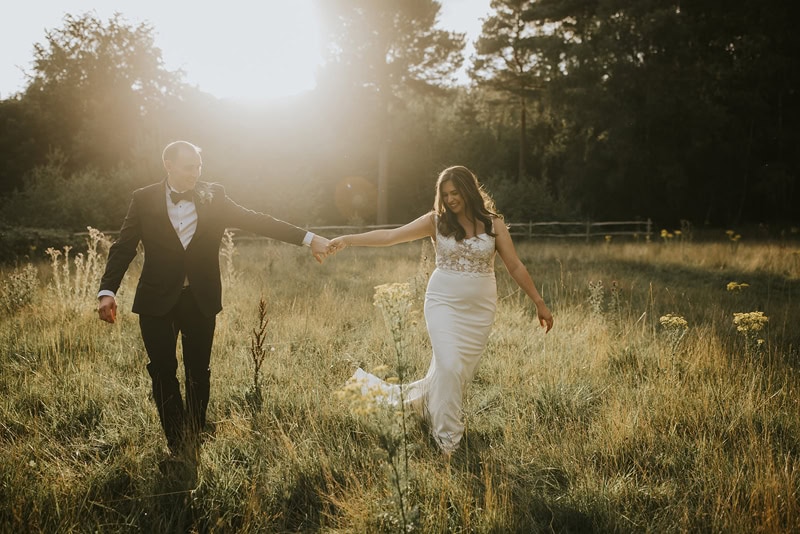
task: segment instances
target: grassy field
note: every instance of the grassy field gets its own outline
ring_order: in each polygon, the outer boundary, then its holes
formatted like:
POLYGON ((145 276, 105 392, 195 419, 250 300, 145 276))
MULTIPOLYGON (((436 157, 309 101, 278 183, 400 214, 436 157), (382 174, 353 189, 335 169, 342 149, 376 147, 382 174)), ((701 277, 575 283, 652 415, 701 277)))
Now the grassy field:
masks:
POLYGON ((390 333, 372 299, 375 285, 421 279, 430 268, 430 247, 419 243, 384 249, 348 249, 319 267, 303 248, 267 242, 240 242, 225 281, 224 311, 219 315, 212 366, 211 433, 203 444, 198 469, 162 472, 158 465, 167 452, 152 401, 136 316, 129 312, 138 268, 134 264, 120 293, 121 313, 115 326, 100 323, 94 310, 99 258, 84 256, 78 268, 60 258, 31 268, 6 269, 0 277, 3 301, 0 310, 0 525, 3 532, 397 532, 405 528, 418 532, 781 532, 800 530, 800 433, 799 378, 800 257, 798 244, 727 242, 681 242, 584 244, 523 243, 517 247, 555 316, 555 329, 545 336, 535 323, 535 312, 498 263, 499 306, 495 328, 477 375, 466 394, 467 435, 450 462, 437 453, 422 422, 398 413, 357 414, 339 392, 357 365, 413 379, 423 376, 431 354, 417 298, 402 335, 406 349, 398 359, 390 333), (260 298, 266 302, 265 360, 256 390, 251 351, 260 298), (761 311, 769 320, 747 315, 734 324, 734 314, 761 311))

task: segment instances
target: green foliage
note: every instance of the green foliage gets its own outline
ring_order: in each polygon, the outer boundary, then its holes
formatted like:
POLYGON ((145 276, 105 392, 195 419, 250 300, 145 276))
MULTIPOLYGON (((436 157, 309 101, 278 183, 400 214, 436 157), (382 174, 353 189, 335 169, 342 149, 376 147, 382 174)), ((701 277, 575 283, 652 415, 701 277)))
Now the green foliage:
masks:
POLYGON ((392 0, 378 3, 367 0, 324 0, 317 2, 328 47, 328 73, 323 73, 323 78, 334 76, 344 85, 353 84, 358 87, 368 87, 387 103, 397 90, 404 87, 420 88, 441 86, 452 81, 452 77, 463 61, 464 35, 435 28, 441 4, 434 0, 392 0))
POLYGON ((29 102, 18 96, 0 101, 0 156, 0 195, 6 195, 14 190, 22 187, 26 173, 43 157, 47 147, 36 142, 38 134, 44 126, 38 122, 42 118, 37 116, 29 102))
POLYGON ((127 160, 138 136, 142 133, 145 118, 159 112, 171 97, 181 90, 181 72, 169 72, 164 68, 160 50, 154 44, 154 29, 147 24, 131 25, 118 13, 104 23, 90 12, 79 16, 67 14, 62 27, 46 31, 46 43, 34 45, 34 65, 30 83, 23 96, 46 121, 46 130, 39 132, 38 143, 65 151, 77 168, 89 165, 107 169, 127 160))
POLYGON ((797 37, 785 22, 797 15, 797 6, 782 1, 726 5, 698 1, 691 4, 654 2, 563 2, 543 0, 533 3, 525 18, 541 33, 537 40, 549 44, 541 58, 551 66, 545 89, 545 101, 564 126, 564 141, 556 186, 592 216, 647 215, 657 218, 734 221, 740 218, 791 217, 789 206, 764 195, 768 189, 788 192, 788 168, 798 169, 785 147, 796 145, 797 128, 776 127, 782 120, 797 121, 796 99, 788 85, 797 82, 796 60, 790 60, 787 51, 797 47, 797 37), (787 97, 793 111, 786 112, 787 97))
POLYGON ((0 216, 6 220, 22 226, 47 228, 55 226, 75 231, 83 229, 88 225, 108 229, 118 228, 126 212, 127 204, 135 182, 130 172, 121 167, 106 172, 90 168, 71 172, 67 170, 67 157, 59 150, 50 155, 46 164, 36 167, 22 190, 16 191, 0 204, 0 216))
POLYGON ((506 178, 495 180, 490 178, 487 182, 493 198, 499 207, 507 222, 524 222, 533 221, 564 220, 572 218, 575 214, 562 202, 556 201, 541 180, 530 179, 523 181, 506 178))
POLYGON ((6 223, 69 228, 117 228, 132 188, 163 178, 159 152, 168 141, 188 137, 204 148, 206 177, 224 183, 236 200, 300 224, 346 222, 330 200, 341 182, 355 175, 388 192, 389 222, 405 222, 429 207, 436 173, 450 164, 465 164, 496 185, 504 212, 535 217, 548 211, 595 219, 651 218, 673 226, 681 220, 730 226, 743 222, 785 222, 795 220, 800 164, 794 154, 800 136, 798 38, 792 22, 800 17, 797 3, 774 0, 725 4, 718 2, 495 0, 485 22, 470 69, 476 85, 452 88, 452 77, 463 60, 464 37, 437 28, 440 3, 432 0, 318 1, 327 48, 316 91, 263 106, 235 105, 183 86, 180 72, 166 71, 149 24, 130 25, 119 15, 103 21, 91 14, 69 15, 36 46, 28 89, 0 103, 0 185, 6 223), (53 196, 66 195, 61 206, 48 202, 42 184, 58 184, 53 196), (546 197, 556 204, 529 209, 529 201, 546 197), (60 152, 60 171, 52 168, 52 152, 60 152))
POLYGON ((40 228, 0 225, 0 263, 11 263, 22 260, 32 260, 41 261, 45 256, 45 250, 49 247, 60 246, 65 243, 75 246, 81 244, 74 237, 72 233, 62 229, 40 228))
POLYGON ((436 92, 453 81, 454 76, 463 61, 464 36, 435 28, 441 4, 434 0, 391 0, 384 2, 374 2, 367 0, 337 0, 315 2, 321 13, 324 37, 328 43, 328 60, 319 84, 322 91, 343 89, 361 99, 366 99, 366 109, 373 112, 368 120, 368 127, 373 130, 374 161, 377 165, 377 224, 389 223, 388 190, 398 182, 398 175, 391 169, 396 154, 391 148, 394 121, 398 111, 404 104, 400 97, 401 93, 409 90, 417 94, 436 92))
POLYGON ((528 102, 536 98, 548 76, 541 68, 547 65, 540 60, 540 52, 530 45, 536 31, 524 21, 524 14, 530 3, 516 0, 496 1, 492 2, 493 14, 484 21, 481 36, 476 43, 476 53, 470 73, 479 85, 493 89, 512 97, 518 102, 519 124, 518 168, 516 176, 518 180, 523 181, 528 177, 528 102))

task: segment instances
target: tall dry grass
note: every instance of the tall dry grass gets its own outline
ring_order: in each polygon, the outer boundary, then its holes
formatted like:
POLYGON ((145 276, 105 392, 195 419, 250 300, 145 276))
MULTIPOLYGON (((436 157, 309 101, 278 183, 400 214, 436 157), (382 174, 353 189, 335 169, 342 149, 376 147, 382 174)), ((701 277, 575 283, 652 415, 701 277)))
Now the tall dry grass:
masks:
MULTIPOLYGON (((448 462, 441 457, 421 421, 409 418, 405 437, 409 455, 405 518, 401 518, 382 431, 369 417, 352 414, 336 394, 356 367, 395 366, 394 344, 372 302, 374 286, 420 278, 429 268, 416 243, 387 249, 349 249, 318 267, 306 249, 271 243, 241 244, 225 258, 225 309, 219 317, 212 366, 211 435, 203 444, 197 472, 161 472, 158 467, 166 449, 152 401, 136 317, 129 312, 139 265, 135 263, 121 290, 118 323, 106 326, 95 317, 94 281, 82 273, 42 263, 35 286, 24 266, 3 273, 0 288, 29 283, 29 298, 0 312, 0 523, 5 531, 79 532, 200 531, 285 532, 289 531, 396 532, 404 522, 420 532, 784 532, 800 529, 798 454, 800 441, 797 316, 800 267, 795 247, 744 242, 738 245, 681 243, 521 244, 517 248, 555 314, 556 328, 546 337, 535 324, 535 312, 500 266, 498 270, 499 307, 496 323, 476 379, 467 389, 465 403, 467 433, 457 454, 448 462), (259 299, 267 304, 260 410, 247 399, 254 385, 251 330, 259 328, 259 299), (733 313, 759 310, 770 320, 750 341, 733 323, 733 313), (686 319, 686 329, 673 331, 659 320, 668 313, 686 319), (725 289, 730 281, 749 284, 736 292, 725 289)), ((431 349, 418 310, 406 330, 405 376, 420 378, 427 368, 431 349)))

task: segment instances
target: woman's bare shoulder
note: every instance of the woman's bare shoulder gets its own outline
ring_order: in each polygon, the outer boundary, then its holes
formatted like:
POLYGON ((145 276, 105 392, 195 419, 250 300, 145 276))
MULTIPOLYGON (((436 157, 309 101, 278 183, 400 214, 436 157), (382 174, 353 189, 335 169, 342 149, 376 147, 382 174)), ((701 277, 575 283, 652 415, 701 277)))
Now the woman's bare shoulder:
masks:
POLYGON ((490 219, 492 226, 492 232, 496 234, 499 230, 503 229, 507 230, 507 226, 504 219, 501 215, 491 215, 490 219))

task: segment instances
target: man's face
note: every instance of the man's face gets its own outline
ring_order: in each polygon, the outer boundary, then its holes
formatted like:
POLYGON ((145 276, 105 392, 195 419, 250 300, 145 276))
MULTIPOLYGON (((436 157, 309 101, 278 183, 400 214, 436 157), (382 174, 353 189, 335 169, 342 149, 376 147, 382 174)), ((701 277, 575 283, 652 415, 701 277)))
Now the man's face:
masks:
POLYGON ((194 188, 201 174, 202 162, 201 156, 196 151, 186 148, 181 148, 172 160, 166 160, 164 164, 168 174, 168 180, 171 187, 178 192, 182 192, 194 188))

